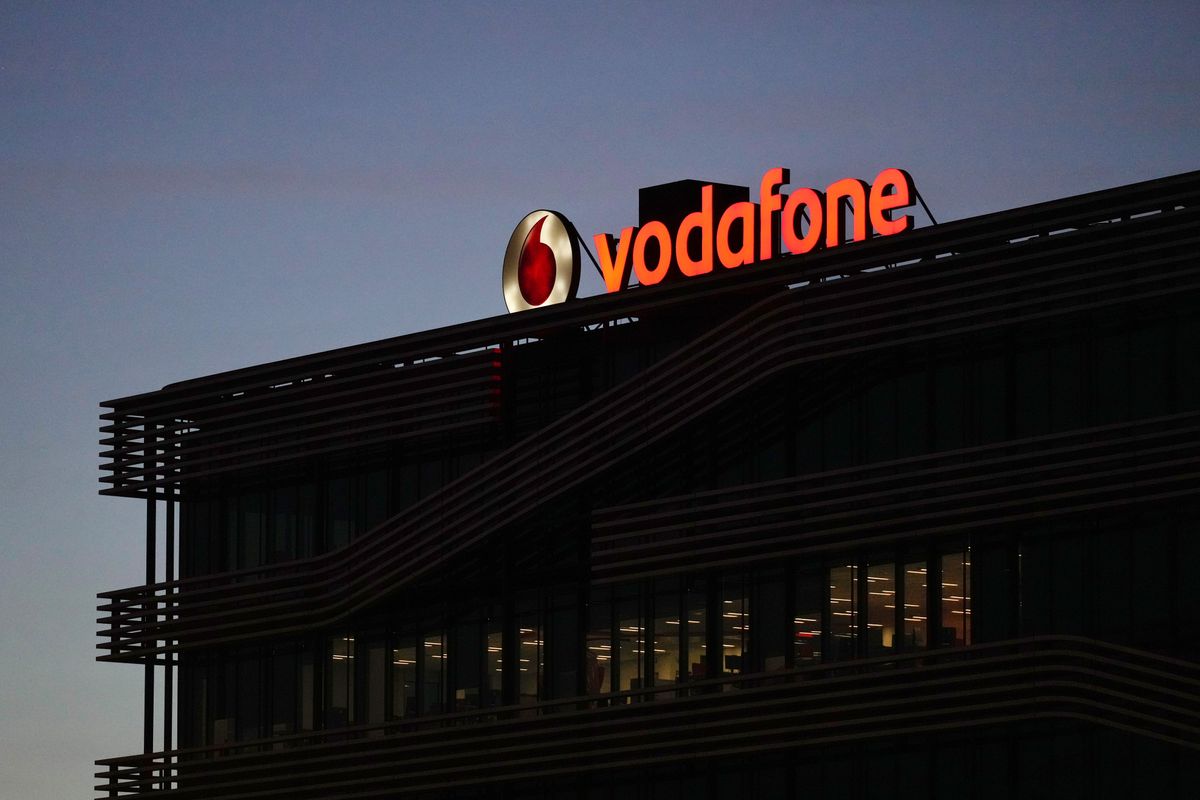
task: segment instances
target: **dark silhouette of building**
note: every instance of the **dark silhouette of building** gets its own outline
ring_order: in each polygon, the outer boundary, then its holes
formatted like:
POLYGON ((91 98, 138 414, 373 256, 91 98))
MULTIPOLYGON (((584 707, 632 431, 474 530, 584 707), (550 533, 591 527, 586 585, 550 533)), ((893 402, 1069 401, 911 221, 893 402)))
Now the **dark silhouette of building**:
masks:
POLYGON ((147 678, 146 751, 161 727, 166 750, 98 761, 101 796, 196 798, 1189 797, 1200 781, 1200 176, 1189 173, 922 229, 658 287, 622 292, 224 373, 105 403, 103 493, 147 500, 147 585, 102 594, 102 659, 143 665, 147 678))

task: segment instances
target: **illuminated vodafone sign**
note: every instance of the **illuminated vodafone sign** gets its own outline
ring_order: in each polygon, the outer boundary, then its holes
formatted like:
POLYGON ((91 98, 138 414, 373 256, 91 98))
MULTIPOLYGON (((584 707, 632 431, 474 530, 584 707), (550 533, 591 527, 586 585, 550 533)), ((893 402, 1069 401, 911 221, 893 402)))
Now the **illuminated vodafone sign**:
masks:
POLYGON ((872 184, 851 178, 836 181, 823 192, 801 187, 786 195, 778 191, 791 180, 789 170, 777 167, 766 171, 760 184, 760 202, 735 201, 717 213, 713 205, 714 185, 702 186, 700 207, 687 215, 675 230, 656 220, 622 230, 619 241, 608 234, 597 234, 594 238, 606 291, 615 292, 626 288, 631 272, 642 285, 656 285, 675 270, 685 278, 711 273, 717 264, 732 269, 770 260, 782 254, 781 248, 792 254, 802 254, 852 241, 866 240, 873 234, 892 235, 910 230, 914 220, 909 214, 894 218, 893 212, 911 206, 916 192, 911 178, 904 170, 891 168, 881 171, 872 184), (844 230, 844 213, 850 209, 850 231, 844 230))
MULTIPOLYGON (((750 202, 747 188, 686 180, 640 191, 641 224, 622 229, 619 239, 603 232, 594 236, 599 268, 607 293, 622 291, 634 277, 643 286, 712 273, 716 268, 734 269, 772 260, 784 254, 798 255, 838 246, 843 243, 902 233, 913 228, 913 216, 897 213, 913 205, 917 193, 910 174, 898 168, 883 169, 871 184, 853 177, 836 181, 822 191, 804 187, 782 192, 790 180, 789 170, 777 166, 765 172, 760 183, 760 202, 750 202)), ((510 312, 570 300, 578 288, 579 249, 575 229, 563 215, 545 210, 531 213, 521 220, 511 236, 504 262, 504 295, 510 312)))

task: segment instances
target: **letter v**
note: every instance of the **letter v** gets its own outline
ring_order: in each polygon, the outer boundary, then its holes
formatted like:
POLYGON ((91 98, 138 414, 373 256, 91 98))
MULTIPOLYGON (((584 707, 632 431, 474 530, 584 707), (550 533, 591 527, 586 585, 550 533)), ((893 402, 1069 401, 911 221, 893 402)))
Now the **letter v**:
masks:
POLYGON ((636 228, 629 227, 622 230, 620 240, 616 243, 615 260, 613 255, 614 239, 610 234, 598 234, 594 236, 601 271, 607 293, 617 292, 625 288, 629 277, 629 253, 636 234, 636 228))

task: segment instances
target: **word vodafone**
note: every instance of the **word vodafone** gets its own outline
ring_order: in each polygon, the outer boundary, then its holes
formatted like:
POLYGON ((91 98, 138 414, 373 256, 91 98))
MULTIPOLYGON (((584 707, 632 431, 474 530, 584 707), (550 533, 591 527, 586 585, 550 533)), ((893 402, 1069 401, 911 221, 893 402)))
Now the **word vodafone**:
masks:
POLYGON ((654 221, 623 229, 618 241, 609 234, 597 234, 594 238, 606 291, 617 292, 627 287, 631 271, 641 285, 656 285, 676 271, 685 278, 711 273, 718 262, 726 270, 751 265, 782 255, 781 247, 791 254, 802 254, 877 235, 894 235, 912 229, 912 215, 893 216, 893 212, 912 206, 915 190, 910 174, 898 168, 883 169, 871 184, 851 177, 834 182, 824 192, 801 187, 786 195, 778 191, 790 181, 790 171, 776 166, 764 173, 760 186, 760 203, 734 202, 723 209, 715 220, 713 184, 702 186, 700 208, 686 215, 674 232, 664 222, 654 221))

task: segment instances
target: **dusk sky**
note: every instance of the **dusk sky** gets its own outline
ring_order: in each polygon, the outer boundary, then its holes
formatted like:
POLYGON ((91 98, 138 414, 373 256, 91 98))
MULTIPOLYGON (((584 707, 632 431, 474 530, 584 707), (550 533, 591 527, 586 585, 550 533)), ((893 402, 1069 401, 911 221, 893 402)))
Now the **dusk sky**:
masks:
MULTIPOLYGON (((143 503, 98 496, 98 403, 189 377, 504 313, 499 270, 508 235, 525 212, 546 206, 566 213, 586 237, 637 222, 637 188, 687 177, 754 186, 770 166, 790 167, 794 185, 823 186, 845 176, 871 179, 887 165, 907 169, 940 222, 1200 168, 1200 10, 1192 3, 939 3, 829 4, 604 4, 603 10, 563 3, 35 3, 4 0, 0 13, 0 509, 0 796, 33 800, 90 796, 94 759, 136 753, 141 747, 141 669, 95 662, 96 593, 143 582, 143 503)), ((601 292, 599 277, 587 270, 580 294, 601 292)))

